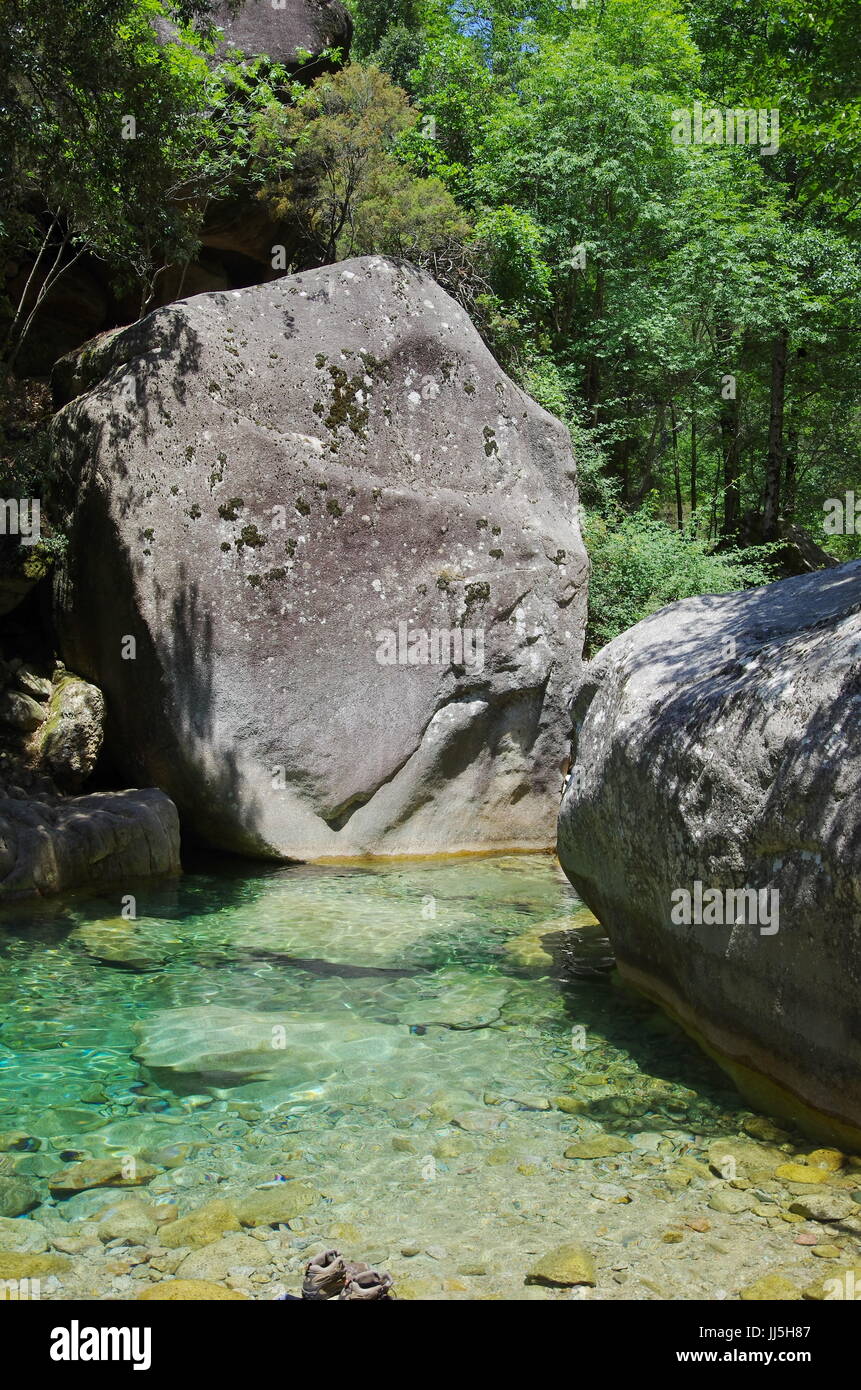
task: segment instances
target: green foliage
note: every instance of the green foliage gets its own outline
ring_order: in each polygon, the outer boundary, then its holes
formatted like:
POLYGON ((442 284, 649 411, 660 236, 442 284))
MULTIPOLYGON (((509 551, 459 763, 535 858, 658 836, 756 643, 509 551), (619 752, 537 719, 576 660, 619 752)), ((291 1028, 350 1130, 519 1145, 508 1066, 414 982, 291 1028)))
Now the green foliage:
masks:
POLYGON ((769 549, 762 547, 755 550, 715 552, 693 530, 682 532, 651 514, 646 508, 634 513, 619 512, 608 517, 587 513, 584 533, 592 564, 586 646, 588 656, 626 629, 670 603, 699 594, 721 594, 769 582, 775 576, 768 565, 769 549))
POLYGON ((82 255, 98 255, 147 308, 164 268, 195 256, 205 207, 223 194, 258 197, 288 231, 292 269, 376 251, 412 260, 457 295, 508 372, 571 429, 595 561, 592 643, 657 605, 700 588, 718 591, 763 577, 764 553, 744 561, 734 549, 797 524, 842 559, 861 553, 861 536, 823 534, 824 501, 861 488, 861 255, 857 172, 861 147, 856 0, 604 0, 579 7, 554 0, 350 0, 355 22, 354 62, 306 86, 265 58, 216 61, 217 34, 207 0, 4 0, 0 20, 0 253, 15 267, 0 317, 6 363, 13 362, 46 290, 82 255), (779 110, 780 146, 674 143, 677 116, 697 104, 779 110), (137 116, 135 140, 120 138, 122 119, 137 116))
POLYGON ((213 47, 209 8, 204 0, 175 7, 180 29, 167 27, 174 10, 153 0, 108 0, 95 7, 87 0, 5 0, 0 13, 0 203, 0 251, 6 261, 23 261, 33 273, 16 281, 0 309, 2 350, 8 363, 15 361, 40 305, 61 276, 85 254, 107 263, 121 287, 137 287, 142 311, 151 302, 158 277, 167 265, 189 259, 198 250, 198 235, 206 200, 225 189, 244 152, 235 130, 235 101, 228 115, 224 83, 201 49, 213 47), (191 19, 200 19, 206 37, 181 26, 191 19))
POLYGON ((398 156, 398 139, 413 129, 420 117, 405 95, 378 66, 353 63, 342 71, 320 77, 312 86, 295 94, 295 104, 288 108, 273 101, 256 121, 255 161, 262 183, 261 194, 276 216, 296 222, 305 246, 311 248, 320 263, 371 252, 408 257, 419 264, 450 242, 463 242, 470 234, 469 225, 440 178, 416 176, 398 156))

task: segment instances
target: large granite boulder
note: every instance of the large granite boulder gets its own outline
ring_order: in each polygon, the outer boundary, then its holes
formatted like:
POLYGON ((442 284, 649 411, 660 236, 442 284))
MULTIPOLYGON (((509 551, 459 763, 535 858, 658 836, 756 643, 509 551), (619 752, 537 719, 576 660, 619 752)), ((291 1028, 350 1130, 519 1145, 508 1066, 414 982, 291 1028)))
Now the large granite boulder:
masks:
POLYGON ((180 872, 180 840, 177 810, 165 794, 154 788, 65 798, 48 795, 30 798, 0 794, 0 902, 47 895, 75 888, 130 883, 134 878, 180 872))
POLYGON ((109 752, 127 780, 161 785, 200 838, 224 849, 288 858, 543 847, 552 843, 571 686, 580 669, 587 563, 578 528, 575 472, 566 429, 507 379, 458 305, 424 274, 379 258, 362 258, 231 293, 204 294, 164 309, 83 349, 73 383, 79 394, 56 417, 52 438, 68 494, 69 561, 57 589, 57 622, 65 660, 106 693, 109 752))
POLYGON ((623 976, 678 1017, 722 1062, 753 1101, 780 1111, 814 1132, 838 1136, 856 1148, 861 1140, 861 1037, 858 1026, 861 983, 861 561, 731 596, 692 598, 670 606, 608 644, 586 670, 573 704, 574 766, 559 819, 559 854, 567 875, 609 931, 623 976))

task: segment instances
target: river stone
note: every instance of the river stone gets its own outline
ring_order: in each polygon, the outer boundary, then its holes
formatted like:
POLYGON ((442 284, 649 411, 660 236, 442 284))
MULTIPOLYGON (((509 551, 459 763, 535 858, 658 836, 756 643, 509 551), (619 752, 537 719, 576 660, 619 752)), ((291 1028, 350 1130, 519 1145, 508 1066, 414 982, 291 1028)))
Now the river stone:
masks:
POLYGON ((377 257, 365 257, 229 293, 202 294, 163 309, 85 348, 78 395, 54 419, 52 444, 64 486, 69 551, 56 587, 56 619, 64 660, 106 692, 109 752, 126 780, 156 782, 173 797, 188 827, 212 846, 271 857, 307 858, 547 847, 552 843, 571 684, 579 673, 588 564, 578 528, 575 470, 567 430, 504 375, 462 309, 423 272, 377 257), (467 654, 442 649, 437 634, 467 630, 467 654), (126 636, 136 639, 135 660, 120 659, 126 636), (472 659, 471 633, 484 648, 472 659))
POLYGON ((816 1184, 828 1182, 833 1178, 833 1173, 823 1168, 818 1168, 807 1164, 797 1163, 781 1163, 774 1171, 774 1177, 780 1181, 787 1183, 816 1184))
POLYGON ((210 1281, 195 1279, 182 1278, 162 1280, 137 1295, 138 1301, 247 1301, 247 1296, 241 1292, 210 1281))
POLYGON ((33 1219, 10 1218, 2 1217, 0 1221, 0 1250, 9 1252, 26 1253, 43 1253, 48 1247, 48 1233, 44 1225, 33 1219))
POLYGON ((597 1281, 595 1262, 590 1252, 580 1243, 567 1243, 558 1246, 544 1255, 530 1270, 526 1277, 527 1283, 561 1286, 587 1285, 594 1286, 597 1281))
POLYGON ((255 1269, 272 1261, 272 1254, 262 1241, 242 1233, 230 1233, 203 1247, 192 1251, 180 1264, 176 1272, 179 1278, 201 1279, 216 1282, 226 1279, 231 1271, 238 1268, 255 1269))
POLYGON ((488 1133, 497 1129, 506 1121, 506 1115, 492 1109, 476 1110, 463 1111, 452 1117, 452 1123, 462 1130, 469 1133, 488 1133))
POLYGON ((599 652, 579 684, 572 705, 577 776, 571 778, 559 814, 559 855, 570 880, 608 930, 622 976, 664 1006, 712 1050, 754 1105, 765 1103, 816 1136, 861 1130, 861 1047, 857 1027, 857 982, 861 975, 861 879, 857 871, 861 841, 861 700, 861 560, 745 592, 685 599, 636 625, 599 652), (693 895, 695 883, 724 890, 747 888, 779 892, 779 931, 761 935, 760 925, 684 924, 677 890, 693 895))
POLYGON ((619 1136, 609 1135, 599 1135, 595 1137, 576 1142, 564 1150, 564 1157, 569 1159, 590 1160, 606 1158, 633 1151, 632 1143, 619 1136))
POLYGON ((53 1194, 61 1195, 78 1193, 90 1189, 105 1187, 134 1187, 146 1184, 156 1176, 158 1169, 139 1159, 135 1160, 133 1166, 129 1167, 124 1159, 108 1158, 104 1159, 85 1159, 47 1177, 48 1187, 53 1194))
POLYGON ((795 1301, 801 1299, 801 1293, 786 1277, 773 1273, 764 1276, 741 1289, 739 1295, 740 1301, 795 1301))
POLYGON ((149 1067, 219 1079, 256 1077, 262 1079, 277 1077, 291 1084, 318 1079, 351 1063, 358 1067, 388 1058, 401 1038, 400 1031, 391 1026, 366 1022, 352 1015, 321 1021, 299 1013, 255 1013, 210 1004, 152 1014, 135 1026, 140 1038, 133 1055, 149 1067))
POLYGON ((824 1223, 839 1222, 853 1216, 857 1208, 850 1197, 842 1193, 817 1193, 797 1197, 790 1205, 790 1212, 809 1220, 813 1220, 824 1223))
POLYGON ((545 948, 544 939, 550 930, 546 923, 538 923, 521 934, 508 940, 504 945, 504 953, 508 963, 518 969, 535 971, 543 974, 553 966, 553 955, 545 948))
POLYGON ((95 887, 153 875, 177 874, 180 869, 179 822, 175 806, 163 792, 153 789, 110 792, 41 801, 0 798, 0 901, 59 893, 79 886, 95 887))
POLYGON ((45 706, 24 692, 8 689, 0 693, 0 724, 4 724, 20 733, 31 733, 47 720, 47 712, 45 706))
POLYGON ((159 1243, 170 1249, 176 1249, 186 1246, 199 1248, 218 1240, 228 1232, 237 1231, 240 1225, 239 1217, 234 1205, 222 1199, 214 1199, 166 1226, 159 1236, 159 1243))
POLYGON ((86 922, 70 934, 70 939, 81 943, 92 957, 103 962, 143 970, 158 968, 164 962, 165 956, 147 942, 145 920, 114 917, 86 922))
POLYGON ((724 1214, 735 1215, 751 1209, 757 1202, 752 1192, 738 1190, 731 1188, 725 1188, 715 1192, 708 1204, 710 1209, 724 1214))
POLYGON ((418 981, 413 987, 416 999, 398 1008, 398 1018, 409 1026, 427 1026, 436 1025, 457 1029, 479 1028, 497 1021, 510 991, 510 985, 505 979, 479 974, 453 967, 434 973, 431 983, 432 993, 427 982, 418 981))
POLYGON ((35 1151, 41 1148, 41 1140, 31 1135, 26 1130, 11 1130, 0 1132, 0 1153, 15 1152, 28 1152, 35 1151))
POLYGON ((0 1175, 0 1217, 13 1218, 20 1216, 36 1206, 40 1200, 38 1193, 31 1183, 24 1177, 19 1175, 0 1175))
POLYGON ((756 1115, 744 1121, 742 1125, 744 1132, 753 1138, 767 1143, 780 1144, 790 1139, 790 1134, 765 1116, 756 1115))
POLYGON ((289 1181, 268 1189, 252 1191, 234 1203, 242 1227, 272 1226, 288 1223, 321 1200, 321 1194, 309 1184, 301 1181, 289 1181))
POLYGON ((119 1239, 132 1243, 143 1243, 157 1231, 158 1225, 153 1207, 138 1199, 130 1198, 111 1205, 99 1212, 97 1234, 102 1242, 119 1239))
POLYGON ((805 1286, 802 1291, 802 1296, 805 1300, 822 1301, 855 1301, 861 1289, 861 1263, 839 1267, 831 1271, 822 1279, 805 1286))
POLYGON ((823 1168, 833 1174, 839 1172, 843 1167, 846 1160, 844 1155, 838 1150, 831 1148, 818 1148, 805 1155, 800 1161, 807 1165, 823 1168))
POLYGON ((66 1257, 58 1254, 10 1252, 2 1251, 0 1255, 0 1280, 30 1278, 37 1278, 50 1275, 58 1275, 73 1269, 73 1261, 66 1257))
POLYGON ((749 1139, 734 1139, 716 1139, 708 1145, 708 1165, 714 1174, 728 1180, 737 1178, 758 1181, 770 1179, 774 1175, 776 1167, 784 1165, 787 1157, 777 1148, 757 1143, 749 1139))

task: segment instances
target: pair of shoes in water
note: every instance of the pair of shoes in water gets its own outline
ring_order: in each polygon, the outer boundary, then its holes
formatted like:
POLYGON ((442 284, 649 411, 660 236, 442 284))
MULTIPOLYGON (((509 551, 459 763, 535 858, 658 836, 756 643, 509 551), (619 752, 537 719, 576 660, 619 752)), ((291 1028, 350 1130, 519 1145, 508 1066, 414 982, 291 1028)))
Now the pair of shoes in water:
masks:
MULTIPOLYGON (((345 1261, 338 1251, 333 1249, 315 1256, 306 1267, 301 1299, 315 1301, 342 1300, 389 1300, 392 1287, 392 1278, 388 1273, 375 1271, 366 1264, 345 1261)), ((296 1301, 296 1295, 283 1294, 280 1299, 296 1301)))

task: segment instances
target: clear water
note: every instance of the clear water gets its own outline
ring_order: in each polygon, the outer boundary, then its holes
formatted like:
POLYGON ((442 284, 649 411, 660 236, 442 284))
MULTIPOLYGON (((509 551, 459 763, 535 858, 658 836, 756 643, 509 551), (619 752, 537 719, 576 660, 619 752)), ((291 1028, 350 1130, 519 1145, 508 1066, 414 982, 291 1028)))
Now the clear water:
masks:
MULTIPOLYGON (((735 1134, 746 1111, 718 1073, 680 1034, 613 984, 602 934, 551 858, 528 856, 351 867, 210 868, 138 891, 134 922, 121 918, 119 896, 72 897, 6 913, 0 922, 0 1131, 22 1130, 42 1144, 18 1157, 17 1168, 40 1183, 69 1156, 138 1155, 176 1145, 174 1164, 154 1180, 149 1192, 186 1208, 285 1176, 307 1179, 321 1194, 320 1203, 294 1221, 279 1274, 286 1277, 314 1242, 335 1243, 353 1257, 383 1261, 417 1297, 554 1297, 555 1291, 524 1286, 524 1273, 544 1249, 567 1239, 636 1240, 672 1215, 673 1190, 645 1196, 681 1154, 694 1154, 716 1136, 735 1134), (609 1132, 634 1139, 634 1154, 587 1165, 563 1158, 568 1143, 609 1132), (619 1204, 593 1192, 597 1184, 623 1181, 638 1200, 619 1204), (228 1057, 224 1030, 236 1016, 248 1036, 228 1057), (287 1046, 258 1047, 270 1024, 286 1027, 287 1046), (575 1114, 557 1107, 559 1096, 582 1102, 575 1114)), ((90 1192, 64 1205, 81 1219, 95 1198, 90 1192)), ((627 1296, 623 1261, 608 1296, 627 1296)), ((688 1297, 704 1296, 695 1280, 688 1297)))

